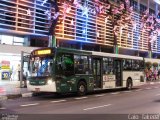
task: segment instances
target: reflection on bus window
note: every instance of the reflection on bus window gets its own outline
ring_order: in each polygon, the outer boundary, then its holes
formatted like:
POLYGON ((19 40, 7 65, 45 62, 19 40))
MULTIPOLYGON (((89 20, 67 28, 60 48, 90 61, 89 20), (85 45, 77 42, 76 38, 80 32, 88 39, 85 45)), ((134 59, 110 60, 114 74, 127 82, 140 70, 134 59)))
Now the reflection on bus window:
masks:
POLYGON ((113 58, 103 58, 103 74, 114 74, 113 65, 113 58))
POLYGON ((57 74, 66 75, 64 76, 69 76, 74 74, 74 64, 73 55, 71 54, 60 54, 62 55, 58 55, 56 61, 56 70, 57 74))
POLYGON ((140 70, 139 61, 137 60, 132 60, 133 71, 134 70, 140 70))
POLYGON ((91 59, 90 59, 86 56, 75 55, 74 57, 75 67, 75 74, 90 74, 91 68, 91 59))
POLYGON ((52 59, 48 57, 49 58, 36 57, 35 59, 30 61, 30 70, 31 68, 30 72, 31 71, 30 75, 33 76, 51 76, 52 70, 52 64, 53 60, 52 59))
POLYGON ((127 59, 126 59, 124 60, 123 61, 123 69, 126 70, 132 70, 132 61, 127 59))

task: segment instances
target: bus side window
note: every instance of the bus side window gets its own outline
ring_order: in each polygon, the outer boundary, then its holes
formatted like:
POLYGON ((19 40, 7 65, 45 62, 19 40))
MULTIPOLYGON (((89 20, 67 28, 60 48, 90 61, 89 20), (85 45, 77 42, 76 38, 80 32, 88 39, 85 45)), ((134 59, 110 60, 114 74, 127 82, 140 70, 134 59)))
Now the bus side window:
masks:
POLYGON ((123 60, 123 70, 126 70, 127 69, 126 60, 123 60))
POLYGON ((139 62, 138 60, 132 60, 132 64, 133 68, 132 66, 133 70, 139 70, 140 69, 139 62))
POLYGON ((75 66, 75 74, 89 74, 90 70, 89 69, 89 61, 87 56, 74 55, 76 56, 74 56, 75 64, 74 62, 75 66))
POLYGON ((144 68, 144 61, 139 61, 139 70, 143 70, 144 68))
POLYGON ((131 70, 132 68, 132 61, 127 59, 126 58, 123 62, 123 69, 126 70, 131 70))

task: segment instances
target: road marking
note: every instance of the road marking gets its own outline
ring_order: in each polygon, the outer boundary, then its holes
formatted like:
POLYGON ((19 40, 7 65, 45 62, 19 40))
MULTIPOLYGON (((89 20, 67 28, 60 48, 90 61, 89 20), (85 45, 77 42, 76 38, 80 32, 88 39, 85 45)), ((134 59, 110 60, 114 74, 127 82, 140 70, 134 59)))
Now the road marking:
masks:
POLYGON ((150 84, 154 84, 154 82, 150 82, 150 84))
POLYGON ((111 93, 109 94, 115 95, 121 93, 119 92, 113 92, 115 93, 111 93))
POLYGON ((133 91, 123 91, 127 93, 128 93, 133 91))
POLYGON ((55 103, 64 102, 68 100, 59 100, 57 101, 52 101, 50 102, 55 103))
POLYGON ((23 96, 21 97, 32 97, 32 93, 25 93, 21 95, 23 96))
POLYGON ((156 89, 160 87, 154 87, 156 89))
POLYGON ((134 90, 137 91, 142 91, 142 89, 137 89, 139 90, 134 90))
POLYGON ((38 105, 40 103, 36 103, 32 104, 21 105, 19 105, 23 107, 32 106, 38 105))
POLYGON ((95 95, 95 97, 98 97, 105 96, 105 94, 101 94, 99 95, 95 95))
POLYGON ((153 89, 151 88, 145 88, 148 90, 153 89))
POLYGON ((108 105, 99 106, 88 108, 82 109, 85 110, 90 110, 100 108, 107 107, 113 104, 106 104, 108 105))
POLYGON ((160 94, 156 94, 156 96, 160 96, 160 94))
POLYGON ((77 100, 89 98, 87 97, 81 97, 77 98, 73 98, 77 100))
POLYGON ((3 110, 7 108, 5 108, 0 108, 0 110, 3 110))

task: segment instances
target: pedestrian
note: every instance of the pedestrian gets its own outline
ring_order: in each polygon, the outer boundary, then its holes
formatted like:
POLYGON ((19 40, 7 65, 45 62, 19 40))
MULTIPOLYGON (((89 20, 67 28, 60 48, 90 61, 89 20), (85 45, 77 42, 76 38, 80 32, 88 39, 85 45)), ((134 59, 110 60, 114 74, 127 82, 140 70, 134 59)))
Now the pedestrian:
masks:
POLYGON ((146 80, 149 81, 149 72, 147 67, 145 70, 146 80))
POLYGON ((160 76, 160 68, 158 71, 158 80, 160 76))
POLYGON ((152 71, 149 67, 148 74, 148 80, 150 81, 152 78, 152 71))
POLYGON ((155 67, 154 72, 154 80, 156 80, 158 71, 157 70, 155 67))
POLYGON ((20 81, 20 78, 21 68, 19 63, 17 67, 18 75, 18 81, 20 81))
POLYGON ((27 86, 27 78, 25 74, 23 72, 23 76, 24 88, 28 87, 27 86))

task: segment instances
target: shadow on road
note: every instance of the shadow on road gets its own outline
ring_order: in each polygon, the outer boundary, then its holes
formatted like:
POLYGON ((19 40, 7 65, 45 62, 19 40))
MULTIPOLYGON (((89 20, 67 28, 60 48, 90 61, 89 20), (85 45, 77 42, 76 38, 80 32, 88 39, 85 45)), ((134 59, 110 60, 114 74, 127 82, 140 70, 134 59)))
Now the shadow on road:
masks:
MULTIPOLYGON (((79 96, 75 93, 65 93, 61 94, 53 93, 37 93, 33 94, 33 97, 38 99, 38 98, 46 100, 45 99, 49 100, 47 99, 54 99, 67 98, 78 97, 82 97, 80 96, 79 96)), ((86 97, 87 96, 99 94, 110 93, 116 92, 127 91, 129 91, 123 88, 119 88, 121 89, 116 89, 102 90, 91 92, 87 93, 86 97)), ((130 91, 135 90, 140 88, 134 88, 130 91)))

